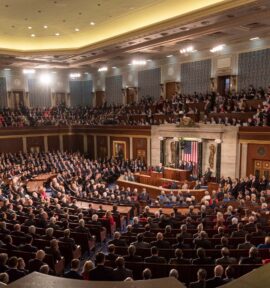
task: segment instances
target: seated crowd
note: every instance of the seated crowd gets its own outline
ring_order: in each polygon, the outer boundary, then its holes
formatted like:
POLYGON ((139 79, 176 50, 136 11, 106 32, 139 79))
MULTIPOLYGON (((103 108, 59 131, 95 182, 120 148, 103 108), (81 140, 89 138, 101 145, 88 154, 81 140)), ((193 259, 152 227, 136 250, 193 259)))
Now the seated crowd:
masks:
POLYGON ((185 115, 189 116, 198 115, 195 121, 200 121, 199 113, 204 113, 203 122, 209 124, 219 124, 243 126, 270 126, 270 111, 269 107, 270 99, 270 88, 268 87, 267 91, 260 87, 256 90, 251 84, 248 89, 237 92, 233 91, 228 95, 222 95, 213 92, 204 94, 195 92, 193 95, 175 94, 171 99, 165 99, 161 96, 157 101, 153 101, 150 97, 142 98, 140 101, 125 105, 118 106, 105 104, 101 107, 66 107, 65 105, 49 108, 32 108, 22 107, 14 110, 7 108, 0 110, 0 127, 31 127, 54 126, 88 125, 92 126, 109 124, 120 125, 157 125, 165 123, 179 123, 181 118, 185 115), (247 113, 250 112, 251 116, 244 120, 236 117, 236 113, 247 113), (252 105, 248 104, 250 100, 259 100, 258 104, 252 105), (218 114, 214 118, 211 113, 218 114), (201 108, 196 104, 201 104, 201 108), (221 117, 221 115, 226 115, 226 117, 221 117))
POLYGON ((251 176, 244 179, 221 178, 217 191, 207 192, 201 201, 179 195, 174 198, 170 195, 163 194, 156 199, 151 199, 147 191, 133 191, 128 188, 119 187, 113 183, 121 174, 127 174, 146 169, 144 163, 138 160, 126 161, 119 159, 113 159, 94 161, 78 153, 57 153, 2 154, 0 158, 0 203, 0 282, 10 283, 33 271, 76 279, 93 280, 128 281, 169 276, 174 277, 192 287, 217 287, 234 279, 270 261, 270 241, 268 180, 251 176), (52 173, 46 186, 30 192, 27 187, 30 180, 43 173, 52 173), (95 253, 95 260, 80 261, 91 253, 105 244, 108 250, 95 253), (133 208, 131 216, 121 215, 117 208, 123 205, 133 208), (163 207, 166 198, 175 204, 168 214, 163 207), (82 208, 78 202, 82 199, 89 202, 89 207, 82 208), (103 209, 104 204, 110 204, 110 209, 103 209), (122 222, 123 218, 126 226, 123 230, 122 222), (99 207, 94 209, 95 201, 99 207), (153 207, 145 206, 146 203, 153 207))

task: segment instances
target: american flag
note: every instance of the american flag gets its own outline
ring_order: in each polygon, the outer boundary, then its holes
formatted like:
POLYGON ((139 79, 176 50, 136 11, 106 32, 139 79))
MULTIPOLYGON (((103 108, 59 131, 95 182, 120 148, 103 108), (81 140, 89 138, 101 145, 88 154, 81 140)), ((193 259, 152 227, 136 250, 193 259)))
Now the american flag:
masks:
POLYGON ((191 161, 197 164, 198 160, 198 142, 196 141, 186 141, 184 147, 182 154, 182 160, 187 161, 191 161))

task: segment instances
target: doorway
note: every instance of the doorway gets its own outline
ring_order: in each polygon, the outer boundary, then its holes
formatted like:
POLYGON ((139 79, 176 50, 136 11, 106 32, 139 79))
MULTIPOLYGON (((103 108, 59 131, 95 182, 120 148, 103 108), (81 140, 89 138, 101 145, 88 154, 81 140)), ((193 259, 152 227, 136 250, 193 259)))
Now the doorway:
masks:
POLYGON ((231 76, 229 75, 225 76, 218 76, 217 86, 217 90, 220 95, 227 95, 230 91, 231 80, 231 76))
POLYGON ((269 181, 270 177, 270 161, 256 160, 254 162, 254 175, 258 178, 262 178, 262 176, 265 176, 269 181))

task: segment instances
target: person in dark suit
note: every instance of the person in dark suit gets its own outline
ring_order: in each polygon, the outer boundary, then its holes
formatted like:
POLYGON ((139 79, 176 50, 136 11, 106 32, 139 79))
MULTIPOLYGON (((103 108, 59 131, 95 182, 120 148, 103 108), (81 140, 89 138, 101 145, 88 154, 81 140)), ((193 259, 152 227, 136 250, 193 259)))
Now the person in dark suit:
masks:
POLYGON ((169 242, 164 240, 163 234, 160 232, 158 233, 157 234, 156 239, 157 239, 156 241, 152 241, 150 244, 151 247, 155 246, 156 247, 159 249, 168 249, 170 248, 170 244, 169 242))
POLYGON ((9 278, 9 283, 10 283, 19 279, 24 276, 25 276, 25 273, 17 268, 18 264, 18 258, 16 256, 12 256, 8 261, 8 265, 9 269, 5 272, 8 274, 9 278))
POLYGON ((123 247, 127 246, 127 244, 125 240, 124 239, 120 239, 121 237, 121 236, 120 232, 116 231, 114 234, 114 239, 108 242, 109 245, 114 244, 112 245, 119 246, 125 246, 123 247))
POLYGON ((107 261, 109 261, 114 262, 118 257, 117 253, 116 255, 115 252, 115 246, 114 244, 110 244, 109 246, 108 244, 108 253, 105 257, 107 261))
POLYGON ((3 273, 7 271, 8 269, 7 263, 8 259, 8 254, 4 253, 1 253, 0 256, 0 273, 3 273))
POLYGON ((220 265, 216 265, 214 269, 214 277, 207 280, 206 283, 206 288, 215 288, 224 284, 222 277, 224 272, 224 270, 222 266, 220 265))
POLYGON ((233 267, 229 265, 229 266, 226 267, 225 272, 225 278, 223 279, 223 283, 226 284, 234 280, 235 272, 234 268, 233 267))
POLYGON ((189 259, 187 259, 183 258, 183 251, 181 249, 177 248, 175 251, 175 258, 171 258, 169 261, 169 264, 172 265, 176 265, 180 264, 178 265, 185 264, 191 264, 191 260, 189 259))
POLYGON ((201 231, 198 237, 194 239, 194 241, 193 242, 196 249, 201 247, 202 248, 206 249, 210 249, 212 245, 211 246, 211 242, 207 239, 207 235, 205 231, 201 231))
POLYGON ((196 282, 192 282, 189 284, 189 288, 204 288, 206 287, 206 283, 207 271, 204 269, 200 268, 197 272, 197 280, 196 282))
POLYGON ((201 248, 198 248, 196 253, 198 258, 194 259, 193 258, 192 264, 195 265, 203 265, 212 264, 213 262, 213 261, 210 257, 206 257, 205 249, 201 248))
POLYGON ((32 245, 33 239, 33 237, 28 235, 27 236, 25 242, 26 244, 20 246, 19 248, 21 251, 30 252, 35 252, 33 253, 37 252, 38 248, 37 247, 32 245))
POLYGON ((137 248, 149 248, 150 246, 150 244, 142 240, 144 240, 144 237, 142 233, 140 233, 136 235, 138 236, 136 237, 137 241, 131 243, 131 245, 133 245, 137 248))
POLYGON ((47 263, 43 262, 43 261, 46 255, 44 251, 42 250, 38 250, 36 253, 36 257, 34 259, 30 259, 28 263, 29 271, 30 273, 35 271, 38 272, 39 272, 41 266, 45 265, 47 263))
POLYGON ((112 281, 113 279, 113 269, 110 267, 105 266, 105 256, 102 252, 98 252, 96 255, 96 267, 93 269, 89 271, 89 280, 98 281, 112 281))
POLYGON ((17 246, 13 244, 13 240, 11 236, 10 235, 6 235, 5 238, 6 249, 11 250, 18 250, 18 247, 17 246))
POLYGON ((155 172, 163 173, 164 172, 164 168, 162 163, 158 163, 160 164, 157 166, 155 170, 157 171, 155 172))
POLYGON ((74 231, 80 233, 84 233, 88 234, 89 240, 91 237, 91 235, 89 230, 86 226, 85 228, 85 223, 84 219, 80 219, 79 222, 79 226, 75 227, 74 231))
POLYGON ((158 248, 156 246, 152 246, 154 247, 151 247, 151 256, 149 257, 147 257, 143 260, 147 263, 164 263, 164 264, 166 263, 166 259, 163 257, 159 257, 158 254, 158 248))
POLYGON ((191 247, 189 245, 184 243, 184 239, 183 238, 179 233, 176 237, 177 243, 173 244, 172 247, 174 249, 180 248, 181 249, 187 249, 191 247))
POLYGON ((151 228, 149 224, 146 224, 144 228, 145 228, 145 232, 143 232, 143 237, 149 237, 150 238, 155 236, 155 235, 152 231, 151 233, 151 228))
POLYGON ((143 260, 141 256, 137 255, 136 254, 136 247, 134 245, 130 245, 128 248, 128 255, 126 255, 123 257, 126 262, 143 262, 143 260))
POLYGON ((70 237, 70 231, 69 229, 65 229, 64 232, 64 236, 59 238, 59 240, 60 242, 69 243, 71 246, 74 251, 77 247, 77 246, 74 239, 70 237))
POLYGON ((234 257, 230 257, 230 252, 228 248, 227 247, 224 247, 221 249, 221 253, 222 257, 217 259, 216 258, 215 264, 218 265, 225 265, 236 264, 237 262, 237 261, 234 257))
POLYGON ((133 274, 132 270, 125 268, 125 261, 123 257, 118 257, 115 262, 116 266, 116 267, 113 271, 113 279, 116 281, 122 281, 129 277, 133 278, 133 274))
POLYGON ((60 261, 62 257, 61 254, 59 247, 59 241, 56 239, 54 239, 50 241, 50 245, 49 247, 45 247, 45 251, 48 255, 49 254, 53 255, 54 259, 55 262, 60 261))
POLYGON ((251 243, 252 237, 250 234, 246 234, 245 237, 245 241, 244 243, 240 243, 237 248, 238 249, 243 249, 248 250, 252 247, 253 247, 255 246, 251 243))
POLYGON ((14 225, 14 229, 10 234, 11 236, 24 237, 25 237, 25 233, 21 231, 21 226, 20 224, 16 224, 14 225))
POLYGON ((244 238, 247 233, 247 231, 245 231, 242 223, 238 223, 237 227, 237 231, 232 232, 231 237, 232 238, 244 238))
POLYGON ((262 258, 259 257, 259 253, 257 248, 255 247, 251 247, 249 250, 249 256, 247 257, 243 257, 240 259, 239 264, 262 264, 262 258))
POLYGON ((83 278, 78 272, 80 267, 80 263, 79 259, 73 259, 71 262, 71 269, 69 271, 64 274, 64 278, 75 279, 82 280, 83 278))

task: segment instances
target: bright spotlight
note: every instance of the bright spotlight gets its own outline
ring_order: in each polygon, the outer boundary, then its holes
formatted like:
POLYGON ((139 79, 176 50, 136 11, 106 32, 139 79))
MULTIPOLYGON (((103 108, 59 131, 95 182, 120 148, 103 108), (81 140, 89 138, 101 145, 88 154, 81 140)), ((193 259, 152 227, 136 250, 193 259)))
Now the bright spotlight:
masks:
POLYGON ((35 69, 23 69, 23 74, 35 74, 36 70, 35 72, 35 69))
POLYGON ((52 78, 50 74, 46 73, 45 74, 41 74, 39 77, 40 83, 46 85, 47 85, 51 84, 52 80, 52 78))

